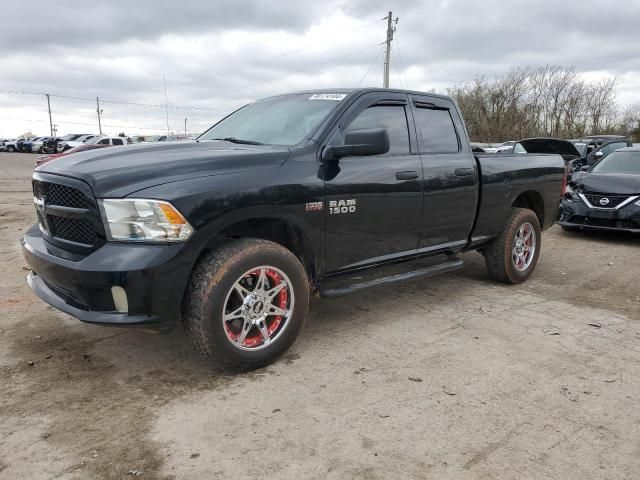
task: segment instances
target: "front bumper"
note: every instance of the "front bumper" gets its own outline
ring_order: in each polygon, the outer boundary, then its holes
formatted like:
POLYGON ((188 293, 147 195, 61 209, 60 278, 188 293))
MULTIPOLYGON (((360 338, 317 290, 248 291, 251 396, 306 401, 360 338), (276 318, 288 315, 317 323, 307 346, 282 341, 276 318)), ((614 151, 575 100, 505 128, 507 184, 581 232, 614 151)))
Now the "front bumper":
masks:
POLYGON ((23 253, 28 264, 32 270, 27 277, 27 282, 36 295, 52 306, 84 322, 116 326, 138 326, 161 331, 169 331, 179 318, 182 298, 194 260, 189 248, 185 244, 157 245, 108 242, 97 250, 87 255, 80 255, 59 249, 45 240, 37 226, 33 226, 21 240, 23 253), (112 287, 118 287, 126 293, 126 311, 120 301, 117 307, 112 287))
POLYGON ((580 200, 571 201, 563 199, 560 205, 557 223, 564 227, 594 230, 608 230, 623 231, 635 233, 640 233, 640 207, 632 203, 625 206, 619 209, 594 209, 589 207, 580 200))

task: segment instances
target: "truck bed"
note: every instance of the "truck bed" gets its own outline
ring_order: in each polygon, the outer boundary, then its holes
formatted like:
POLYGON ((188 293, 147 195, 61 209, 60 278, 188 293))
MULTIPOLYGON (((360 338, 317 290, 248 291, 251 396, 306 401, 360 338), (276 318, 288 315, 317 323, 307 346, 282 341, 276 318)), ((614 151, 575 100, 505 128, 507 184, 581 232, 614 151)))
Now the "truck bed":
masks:
POLYGON ((508 211, 516 200, 529 203, 528 207, 533 209, 541 219, 541 227, 545 229, 552 226, 556 218, 561 192, 559 188, 565 173, 565 165, 561 156, 553 154, 474 154, 480 174, 479 198, 476 221, 471 234, 469 247, 472 248, 495 236, 500 232, 508 211))

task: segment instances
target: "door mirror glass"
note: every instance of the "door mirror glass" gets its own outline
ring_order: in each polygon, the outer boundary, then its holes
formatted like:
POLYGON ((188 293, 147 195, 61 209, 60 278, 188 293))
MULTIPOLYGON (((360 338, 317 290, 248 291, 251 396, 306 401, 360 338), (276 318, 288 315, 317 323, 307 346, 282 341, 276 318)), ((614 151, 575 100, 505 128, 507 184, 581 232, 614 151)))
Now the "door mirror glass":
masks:
POLYGON ((323 155, 323 159, 328 160, 334 160, 348 156, 362 156, 377 155, 387 153, 390 147, 390 139, 386 128, 378 128, 376 129, 371 129, 353 130, 345 134, 344 141, 344 145, 327 147, 323 155))
POLYGON ((597 157, 601 157, 603 156, 603 152, 602 151, 598 151, 593 154, 597 157))
POLYGON ((590 166, 586 165, 584 167, 583 165, 580 169, 580 171, 588 171, 590 168, 590 166))

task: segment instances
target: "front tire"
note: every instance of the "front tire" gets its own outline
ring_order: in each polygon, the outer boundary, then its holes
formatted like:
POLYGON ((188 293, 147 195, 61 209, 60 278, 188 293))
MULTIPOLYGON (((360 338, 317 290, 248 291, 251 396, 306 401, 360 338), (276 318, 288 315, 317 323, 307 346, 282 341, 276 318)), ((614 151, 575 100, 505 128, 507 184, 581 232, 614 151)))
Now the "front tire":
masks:
POLYGON ((308 310, 310 289, 307 274, 302 264, 294 254, 277 243, 259 239, 241 239, 232 241, 205 255, 195 267, 191 277, 183 306, 183 324, 186 332, 199 352, 226 367, 246 369, 258 368, 272 362, 289 348, 296 338, 304 324, 308 310))
POLYGON ((11 153, 15 152, 15 147, 13 146, 8 146, 7 148, 7 152, 11 153))
POLYGON ((516 284, 526 281, 532 273, 537 263, 541 246, 541 230, 539 221, 537 216, 532 210, 524 208, 512 208, 506 220, 501 233, 485 248, 485 260, 488 272, 490 277, 500 282, 516 284))

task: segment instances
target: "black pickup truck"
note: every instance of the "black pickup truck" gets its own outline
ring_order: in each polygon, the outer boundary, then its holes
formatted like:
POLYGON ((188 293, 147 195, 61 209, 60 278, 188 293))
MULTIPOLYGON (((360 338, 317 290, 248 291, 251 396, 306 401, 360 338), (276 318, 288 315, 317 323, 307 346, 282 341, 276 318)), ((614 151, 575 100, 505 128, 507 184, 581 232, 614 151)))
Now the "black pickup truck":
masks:
POLYGON ((456 270, 463 264, 458 254, 475 249, 483 252, 491 278, 515 284, 527 280, 535 267, 541 247, 541 230, 550 227, 556 218, 565 169, 560 155, 495 155, 473 155, 458 107, 449 97, 417 92, 382 89, 339 90, 302 92, 271 97, 243 107, 211 127, 196 142, 117 147, 65 156, 36 169, 32 177, 37 222, 22 238, 23 251, 30 268, 27 283, 45 302, 85 322, 121 326, 141 326, 166 332, 180 319, 199 352, 232 366, 255 367, 267 363, 290 347, 303 325, 312 293, 330 297, 371 286, 456 270))

